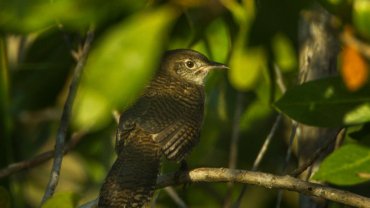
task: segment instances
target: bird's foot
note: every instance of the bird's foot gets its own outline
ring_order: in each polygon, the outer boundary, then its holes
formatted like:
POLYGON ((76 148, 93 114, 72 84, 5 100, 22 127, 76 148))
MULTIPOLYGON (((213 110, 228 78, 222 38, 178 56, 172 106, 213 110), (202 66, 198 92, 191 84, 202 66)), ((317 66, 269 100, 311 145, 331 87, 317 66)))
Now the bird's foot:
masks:
MULTIPOLYGON (((175 172, 175 177, 174 175, 175 181, 176 183, 180 183, 180 178, 181 174, 188 171, 189 170, 187 162, 184 160, 183 159, 180 163, 180 165, 179 170, 175 172)), ((183 186, 184 191, 191 183, 189 182, 185 182, 183 186)))

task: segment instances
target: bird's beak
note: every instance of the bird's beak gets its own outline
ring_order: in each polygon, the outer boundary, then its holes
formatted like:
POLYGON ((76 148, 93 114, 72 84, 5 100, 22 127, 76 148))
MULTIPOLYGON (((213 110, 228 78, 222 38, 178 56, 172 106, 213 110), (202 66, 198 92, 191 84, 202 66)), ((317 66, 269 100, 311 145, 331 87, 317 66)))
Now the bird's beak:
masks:
POLYGON ((198 73, 207 73, 211 70, 218 69, 224 70, 225 69, 230 69, 229 67, 224 64, 223 64, 216 62, 208 62, 208 64, 202 67, 198 70, 198 73))
POLYGON ((208 70, 219 69, 223 70, 227 70, 230 69, 227 65, 216 62, 210 62, 210 63, 207 67, 208 70))

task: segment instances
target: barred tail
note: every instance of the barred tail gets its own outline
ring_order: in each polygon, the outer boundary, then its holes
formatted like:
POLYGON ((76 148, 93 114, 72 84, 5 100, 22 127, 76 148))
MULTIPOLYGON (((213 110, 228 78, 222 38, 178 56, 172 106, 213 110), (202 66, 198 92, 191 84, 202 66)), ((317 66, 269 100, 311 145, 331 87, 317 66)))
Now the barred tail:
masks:
POLYGON ((148 136, 137 139, 131 139, 118 154, 118 158, 113 165, 101 189, 98 206, 100 208, 114 208, 123 207, 127 208, 132 207, 145 207, 150 201, 154 192, 157 176, 159 172, 160 160, 160 149, 156 143, 148 136))

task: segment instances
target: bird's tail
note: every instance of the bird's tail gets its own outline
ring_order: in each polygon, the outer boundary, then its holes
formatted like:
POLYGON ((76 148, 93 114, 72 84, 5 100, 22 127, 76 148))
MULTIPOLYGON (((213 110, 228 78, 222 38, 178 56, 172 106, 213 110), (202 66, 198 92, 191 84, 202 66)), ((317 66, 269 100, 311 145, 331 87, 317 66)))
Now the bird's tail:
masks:
POLYGON ((125 144, 122 150, 118 153, 118 157, 111 169, 101 189, 99 200, 98 207, 103 208, 110 207, 108 208, 119 207, 144 207, 150 202, 155 188, 157 176, 158 176, 160 163, 160 149, 157 143, 154 142, 150 137, 146 136, 146 137, 131 139, 125 144))

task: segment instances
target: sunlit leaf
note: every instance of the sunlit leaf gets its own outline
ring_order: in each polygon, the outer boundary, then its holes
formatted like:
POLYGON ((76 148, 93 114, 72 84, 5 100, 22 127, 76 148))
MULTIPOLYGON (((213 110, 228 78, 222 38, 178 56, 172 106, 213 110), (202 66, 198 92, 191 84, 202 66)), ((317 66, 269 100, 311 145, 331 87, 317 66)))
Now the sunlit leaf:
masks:
POLYGON ((282 34, 276 34, 273 39, 272 42, 272 48, 273 50, 276 63, 283 72, 287 71, 291 71, 297 67, 297 60, 296 53, 294 50, 292 42, 285 36, 282 34))
POLYGON ((313 179, 324 181, 338 185, 351 185, 365 182, 370 179, 362 176, 370 174, 370 149, 364 146, 359 145, 355 144, 349 144, 340 148, 334 152, 325 159, 320 166, 318 170, 313 177, 313 179))
POLYGON ((43 208, 73 208, 77 206, 77 203, 79 198, 76 194, 72 193, 58 193, 56 194, 45 202, 42 207, 43 208))
POLYGON ((257 81, 262 71, 266 66, 266 59, 264 50, 262 46, 247 47, 249 39, 250 28, 254 20, 255 16, 255 6, 254 1, 244 1, 243 4, 240 4, 236 1, 222 1, 223 5, 232 13, 235 20, 239 25, 239 30, 235 40, 233 44, 231 55, 229 63, 231 69, 228 71, 229 79, 233 87, 239 90, 246 91, 254 88, 257 81))
POLYGON ((367 37, 370 41, 370 1, 368 0, 354 0, 353 11, 353 20, 355 28, 365 37, 367 37))
POLYGON ((255 5, 254 1, 248 0, 247 1, 243 1, 240 5, 238 1, 221 1, 225 8, 227 8, 233 16, 234 20, 243 27, 248 27, 249 23, 254 19, 255 15, 255 5))
POLYGON ((236 46, 241 48, 238 48, 233 51, 230 61, 229 79, 231 83, 236 89, 243 90, 249 90, 254 88, 256 83, 262 72, 266 67, 266 59, 264 51, 262 47, 244 49, 243 46, 236 46))
POLYGON ((143 13, 135 16, 125 21, 111 29, 100 41, 97 46, 91 53, 88 60, 81 85, 81 89, 76 102, 74 122, 78 127, 96 127, 104 125, 111 119, 111 112, 114 108, 120 110, 125 106, 129 105, 138 95, 150 79, 157 67, 170 26, 175 17, 174 11, 169 7, 159 9, 143 13))
POLYGON ((344 47, 341 57, 342 57, 342 62, 341 71, 344 82, 345 83, 347 88, 351 91, 355 91, 364 86, 368 79, 368 70, 369 70, 366 62, 359 52, 354 48, 348 45, 344 47))
POLYGON ((206 32, 207 36, 206 37, 212 53, 212 58, 214 61, 223 62, 227 59, 227 57, 229 50, 230 46, 229 44, 230 40, 227 38, 229 37, 227 29, 225 22, 221 19, 217 19, 212 23, 208 27, 206 32))
POLYGON ((275 104, 279 109, 292 118, 303 123, 316 126, 330 127, 359 124, 370 121, 370 111, 369 107, 370 101, 369 85, 360 90, 355 92, 349 92, 341 81, 340 77, 334 77, 308 82, 288 90, 275 104))

